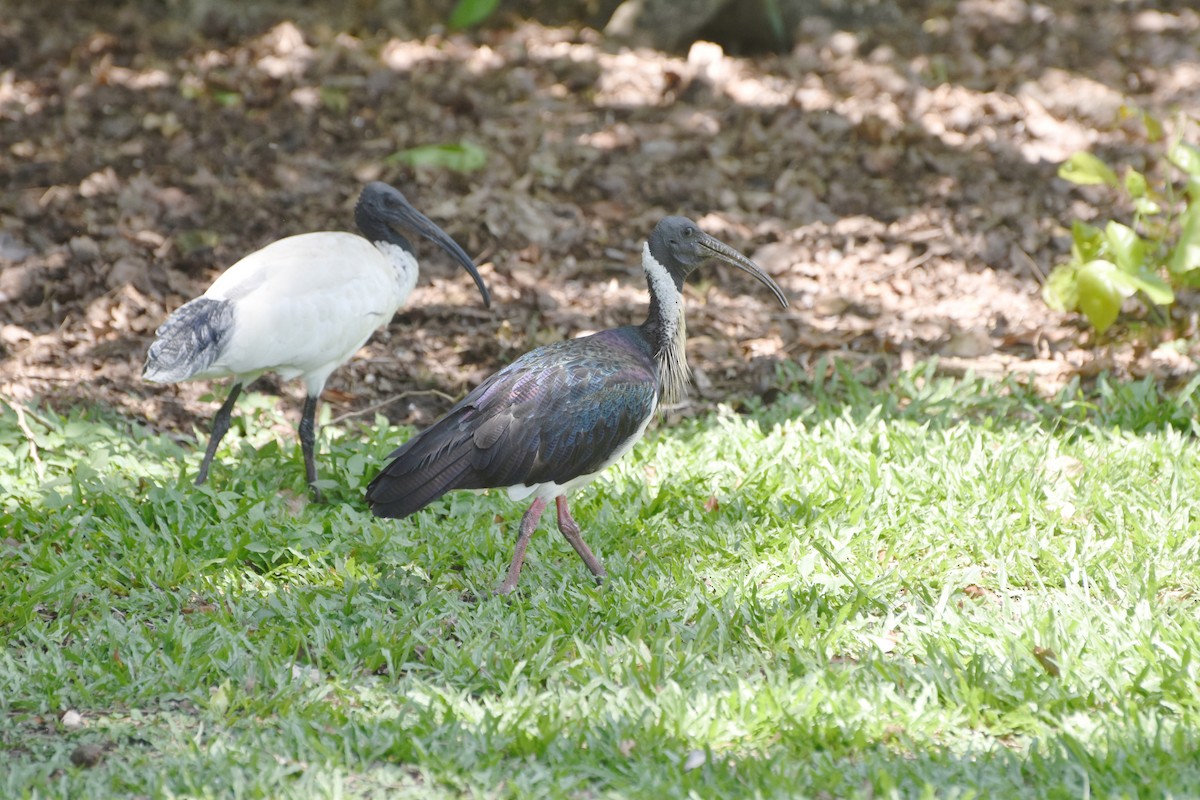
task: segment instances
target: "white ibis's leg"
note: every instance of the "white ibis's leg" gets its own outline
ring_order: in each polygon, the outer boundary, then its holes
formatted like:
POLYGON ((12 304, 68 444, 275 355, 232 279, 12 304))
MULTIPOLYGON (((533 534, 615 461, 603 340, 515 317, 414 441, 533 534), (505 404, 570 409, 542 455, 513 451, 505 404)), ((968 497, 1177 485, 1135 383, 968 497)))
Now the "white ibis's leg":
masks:
POLYGON ((528 545, 547 504, 546 500, 540 497, 535 499, 523 516, 520 524, 519 535, 516 545, 514 555, 504 581, 496 591, 497 595, 508 595, 516 588, 528 545))
POLYGON ((314 395, 306 396, 299 427, 299 436, 304 460, 307 483, 312 490, 314 502, 323 503, 323 498, 321 492, 315 485, 317 478, 314 450, 315 442, 315 411, 318 397, 314 395))
POLYGON ((232 386, 228 397, 215 416, 209 441, 194 485, 202 485, 207 479, 210 466, 220 442, 230 427, 231 413, 236 400, 239 396, 242 389, 242 382, 235 382, 232 386))
POLYGON ((580 527, 570 515, 566 496, 562 495, 556 497, 557 519, 559 530, 583 560, 597 580, 603 580, 607 573, 600 561, 594 555, 588 546, 583 540, 580 527))

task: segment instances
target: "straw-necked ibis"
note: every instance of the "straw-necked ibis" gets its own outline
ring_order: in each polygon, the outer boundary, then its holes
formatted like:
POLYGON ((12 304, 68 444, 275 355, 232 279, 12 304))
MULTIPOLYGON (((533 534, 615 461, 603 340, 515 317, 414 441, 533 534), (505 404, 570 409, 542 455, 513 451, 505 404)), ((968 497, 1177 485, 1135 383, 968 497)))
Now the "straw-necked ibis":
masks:
POLYGON ((418 264, 412 244, 405 234, 422 236, 446 251, 471 274, 487 306, 491 304, 488 290, 471 259, 449 235, 411 206, 401 192, 382 182, 371 182, 361 191, 354 214, 361 236, 346 232, 313 232, 280 239, 241 259, 218 277, 203 295, 181 306, 157 329, 142 375, 158 384, 233 376, 231 391, 214 418, 211 435, 195 482, 198 486, 206 480, 216 449, 229 427, 231 412, 244 384, 271 370, 285 379, 302 377, 307 392, 298 429, 308 483, 316 500, 320 502, 314 453, 316 403, 329 375, 361 348, 376 329, 388 323, 412 292, 418 277, 418 264))
POLYGON ((506 488, 511 499, 534 498, 521 522, 514 555, 498 594, 507 594, 516 587, 528 544, 549 499, 556 500, 558 528, 599 581, 606 571, 582 539, 580 527, 570 515, 566 497, 626 454, 642 436, 660 404, 680 402, 691 380, 685 352, 686 330, 682 299, 683 282, 702 262, 714 256, 752 275, 769 288, 785 309, 788 301, 779 286, 746 256, 701 231, 695 222, 681 217, 666 217, 655 227, 643 250, 642 262, 650 290, 650 313, 642 325, 622 327, 534 349, 488 378, 439 420, 389 455, 391 461, 370 483, 366 497, 375 515, 402 519, 454 489, 506 488))

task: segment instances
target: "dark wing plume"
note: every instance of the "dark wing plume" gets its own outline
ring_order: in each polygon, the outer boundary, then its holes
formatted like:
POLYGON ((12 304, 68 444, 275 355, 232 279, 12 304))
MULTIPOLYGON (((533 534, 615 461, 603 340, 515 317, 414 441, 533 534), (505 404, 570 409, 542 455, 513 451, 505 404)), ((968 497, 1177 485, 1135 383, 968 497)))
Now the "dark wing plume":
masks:
POLYGON ((389 455, 392 460, 372 481, 366 495, 374 514, 385 517, 406 517, 451 490, 492 488, 566 481, 597 471, 623 443, 633 436, 654 409, 658 391, 657 371, 647 346, 629 328, 561 342, 531 351, 485 381, 441 419, 389 455))
POLYGON ((161 383, 170 383, 185 380, 209 367, 219 357, 223 345, 233 327, 234 316, 233 305, 229 301, 200 297, 185 304, 172 313, 156 332, 156 339, 150 346, 143 372, 144 378, 161 383))

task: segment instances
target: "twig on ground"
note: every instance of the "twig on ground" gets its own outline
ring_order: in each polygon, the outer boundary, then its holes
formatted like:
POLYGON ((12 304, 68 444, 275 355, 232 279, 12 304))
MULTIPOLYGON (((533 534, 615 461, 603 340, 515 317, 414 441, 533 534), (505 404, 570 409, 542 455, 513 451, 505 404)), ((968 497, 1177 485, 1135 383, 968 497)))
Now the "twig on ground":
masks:
POLYGON ((403 392, 359 410, 348 412, 331 419, 329 424, 336 424, 347 419, 364 415, 382 408, 407 397, 431 395, 442 398, 451 403, 457 399, 437 389, 427 389, 425 390, 412 390, 403 392))
POLYGON ((34 464, 39 481, 44 480, 45 474, 45 468, 40 458, 34 435, 27 423, 24 410, 20 404, 14 403, 8 404, 15 412, 18 425, 26 437, 29 448, 30 456, 34 464))

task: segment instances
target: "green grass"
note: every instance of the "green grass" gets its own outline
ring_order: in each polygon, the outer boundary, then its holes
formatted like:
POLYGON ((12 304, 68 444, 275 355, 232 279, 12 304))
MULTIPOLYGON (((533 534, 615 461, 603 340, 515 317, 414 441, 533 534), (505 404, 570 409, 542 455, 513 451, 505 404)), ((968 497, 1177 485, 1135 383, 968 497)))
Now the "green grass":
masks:
POLYGON ((546 517, 513 598, 493 598, 511 553, 520 508, 498 495, 455 494, 404 522, 375 520, 365 508, 362 489, 406 430, 324 428, 321 464, 331 503, 307 505, 295 436, 275 438, 273 401, 253 395, 238 408, 252 419, 228 438, 207 487, 192 487, 200 452, 96 411, 63 417, 42 409, 0 412, 0 636, 0 797, 455 797, 1183 797, 1200 787, 1200 484, 1193 385, 1170 397, 1149 383, 1109 384, 1041 401, 1013 384, 942 380, 924 367, 872 390, 841 370, 819 384, 790 376, 794 389, 775 403, 660 428, 573 503, 587 540, 605 562, 611 579, 600 588, 546 517), (99 764, 73 765, 88 745, 99 764), (59 722, 67 709, 82 715, 81 726, 59 722))

